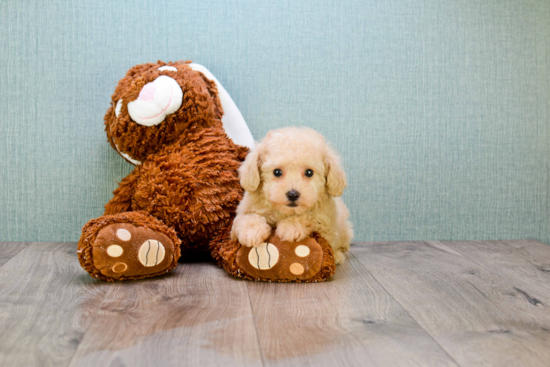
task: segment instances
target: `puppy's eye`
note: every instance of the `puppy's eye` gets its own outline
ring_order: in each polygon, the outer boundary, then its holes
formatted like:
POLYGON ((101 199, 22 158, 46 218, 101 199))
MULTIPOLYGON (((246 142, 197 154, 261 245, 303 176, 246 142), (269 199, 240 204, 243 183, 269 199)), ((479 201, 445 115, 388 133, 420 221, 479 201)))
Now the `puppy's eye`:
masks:
POLYGON ((313 170, 309 169, 308 168, 305 172, 305 176, 310 177, 312 177, 314 173, 313 170))
POLYGON ((278 177, 282 176, 282 171, 279 169, 275 169, 273 172, 274 176, 278 177))

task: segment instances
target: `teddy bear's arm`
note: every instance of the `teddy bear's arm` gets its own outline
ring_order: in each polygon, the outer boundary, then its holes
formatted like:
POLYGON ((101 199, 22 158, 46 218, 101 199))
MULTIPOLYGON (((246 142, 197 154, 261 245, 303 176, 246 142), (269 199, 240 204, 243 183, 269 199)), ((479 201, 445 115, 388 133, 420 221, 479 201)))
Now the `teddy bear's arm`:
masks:
POLYGON ((119 183, 119 187, 113 191, 114 196, 105 206, 105 210, 104 215, 109 215, 129 211, 131 210, 132 201, 132 197, 134 193, 137 180, 139 176, 139 166, 127 176, 119 183))

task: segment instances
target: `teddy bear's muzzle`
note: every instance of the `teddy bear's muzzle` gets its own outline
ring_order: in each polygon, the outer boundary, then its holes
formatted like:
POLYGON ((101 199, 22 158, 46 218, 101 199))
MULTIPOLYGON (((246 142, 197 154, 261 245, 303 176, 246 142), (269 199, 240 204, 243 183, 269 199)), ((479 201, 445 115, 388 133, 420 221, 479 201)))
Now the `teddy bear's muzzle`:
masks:
POLYGON ((146 84, 142 89, 138 97, 135 101, 128 103, 128 112, 133 121, 144 126, 152 126, 157 125, 164 121, 167 115, 174 113, 180 108, 182 104, 183 92, 180 86, 173 78, 164 75, 159 77, 152 82, 146 84))

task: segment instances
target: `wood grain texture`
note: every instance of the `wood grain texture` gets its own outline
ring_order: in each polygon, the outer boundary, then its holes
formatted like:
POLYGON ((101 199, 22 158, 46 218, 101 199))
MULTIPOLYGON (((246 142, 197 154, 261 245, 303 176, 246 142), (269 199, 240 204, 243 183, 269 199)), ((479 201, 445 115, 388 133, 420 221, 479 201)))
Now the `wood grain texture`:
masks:
POLYGON ((94 280, 79 267, 75 243, 0 244, 0 258, 12 257, 0 269, 0 366, 193 366, 460 366, 547 366, 550 359, 550 310, 548 304, 548 270, 550 266, 550 247, 535 241, 470 241, 466 242, 360 243, 354 246, 348 262, 339 267, 332 281, 314 284, 256 283, 232 279, 211 263, 181 264, 171 275, 142 281, 109 283, 94 280))
POLYGON ((210 263, 181 264, 169 275, 153 279, 111 284, 108 294, 70 365, 77 366, 261 366, 262 362, 245 282, 232 279, 222 270, 210 263))
POLYGON ((501 241, 513 249, 513 253, 529 261, 535 265, 537 269, 545 273, 550 274, 550 246, 535 240, 514 240, 510 241, 501 241))
POLYGON ((0 366, 66 366, 69 362, 105 296, 108 286, 95 281, 82 270, 77 260, 75 243, 30 243, 0 269, 0 344, 0 366))
POLYGON ((550 313, 547 305, 530 301, 524 292, 515 288, 513 284, 465 257, 445 244, 434 242, 430 243, 416 242, 410 243, 400 242, 396 243, 363 243, 353 248, 353 252, 380 283, 443 348, 462 366, 547 366, 550 359, 550 313))
MULTIPOLYGON (((531 243, 523 248, 528 250, 532 255, 531 260, 525 258, 520 254, 525 251, 509 245, 504 241, 459 241, 455 242, 442 242, 469 259, 479 264, 500 277, 526 298, 530 302, 535 305, 542 302, 546 306, 550 306, 550 246, 540 243, 531 243)), ((511 240, 511 243, 517 246, 517 242, 511 240)))
POLYGON ((0 242, 0 267, 2 266, 22 250, 28 244, 25 242, 0 242))
POLYGON ((333 280, 324 283, 298 284, 248 283, 251 302, 255 317, 260 343, 266 366, 383 366, 456 366, 454 362, 410 316, 378 283, 359 263, 353 256, 344 264, 339 266, 333 280))

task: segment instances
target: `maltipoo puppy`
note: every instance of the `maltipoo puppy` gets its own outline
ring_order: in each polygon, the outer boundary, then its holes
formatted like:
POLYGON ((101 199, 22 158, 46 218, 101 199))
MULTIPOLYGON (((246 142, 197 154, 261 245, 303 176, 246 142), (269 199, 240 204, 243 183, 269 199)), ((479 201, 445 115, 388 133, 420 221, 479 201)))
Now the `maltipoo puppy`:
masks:
POLYGON ((315 231, 326 239, 333 247, 336 263, 341 263, 345 258, 344 253, 348 251, 353 234, 351 223, 347 220, 349 215, 348 209, 340 198, 346 185, 346 176, 341 166, 338 155, 319 133, 309 128, 288 127, 272 131, 249 153, 239 170, 240 182, 245 191, 244 197, 237 209, 237 214, 232 226, 231 237, 238 240, 242 245, 251 247, 260 245, 268 238, 275 227, 278 237, 285 241, 301 241, 315 231))

